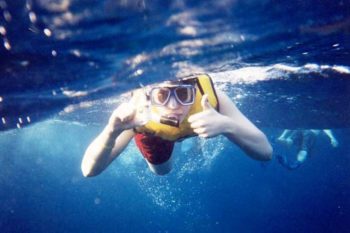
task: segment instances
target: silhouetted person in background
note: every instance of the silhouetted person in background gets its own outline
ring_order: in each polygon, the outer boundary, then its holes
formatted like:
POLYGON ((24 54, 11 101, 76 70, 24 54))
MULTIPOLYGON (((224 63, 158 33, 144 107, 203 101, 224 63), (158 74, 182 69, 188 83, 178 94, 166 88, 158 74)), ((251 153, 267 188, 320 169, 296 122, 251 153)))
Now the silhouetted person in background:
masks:
POLYGON ((285 155, 277 155, 278 160, 281 165, 291 170, 293 170, 297 168, 306 161, 306 159, 310 156, 310 152, 312 149, 318 136, 325 134, 329 138, 330 142, 333 147, 338 147, 338 141, 334 136, 331 130, 327 129, 321 130, 308 129, 310 130, 284 130, 277 140, 279 142, 288 146, 296 146, 298 151, 296 156, 296 160, 292 161, 288 160, 285 155))

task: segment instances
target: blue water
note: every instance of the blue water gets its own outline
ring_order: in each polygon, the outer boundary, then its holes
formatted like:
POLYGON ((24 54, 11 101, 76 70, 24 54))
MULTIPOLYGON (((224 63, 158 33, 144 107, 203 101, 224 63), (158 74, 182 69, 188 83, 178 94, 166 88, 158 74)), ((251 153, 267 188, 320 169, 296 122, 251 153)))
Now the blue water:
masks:
POLYGON ((0 232, 231 232, 350 232, 350 149, 348 143, 350 139, 350 2, 337 0, 285 1, 262 0, 179 1, 50 0, 0 0, 0 228, 0 232), (169 175, 160 178, 151 173, 132 142, 126 150, 103 174, 93 178, 83 178, 80 168, 83 153, 93 138, 102 130, 114 108, 125 99, 124 93, 138 86, 197 72, 207 72, 211 74, 217 87, 227 93, 247 116, 265 132, 274 148, 274 160, 265 164, 252 160, 223 137, 206 140, 190 139, 176 146, 174 155, 175 167, 169 175), (276 139, 284 128, 292 129, 301 128, 332 129, 339 142, 338 148, 332 148, 325 136, 318 138, 311 157, 296 171, 285 170, 275 159, 276 154, 284 154, 292 158, 296 152, 276 143, 276 139), (201 152, 193 148, 197 142, 202 146, 201 152))

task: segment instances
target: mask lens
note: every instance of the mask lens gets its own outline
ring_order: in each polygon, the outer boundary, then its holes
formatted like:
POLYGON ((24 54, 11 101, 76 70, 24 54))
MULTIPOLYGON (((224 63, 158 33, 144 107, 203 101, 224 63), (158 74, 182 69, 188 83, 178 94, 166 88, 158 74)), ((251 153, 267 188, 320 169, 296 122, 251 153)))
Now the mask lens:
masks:
POLYGON ((186 105, 187 104, 192 104, 194 97, 193 88, 191 87, 177 87, 175 90, 176 95, 178 99, 181 103, 186 105))
POLYGON ((160 105, 165 105, 169 98, 170 94, 170 90, 167 88, 154 88, 151 93, 151 95, 153 103, 160 105))

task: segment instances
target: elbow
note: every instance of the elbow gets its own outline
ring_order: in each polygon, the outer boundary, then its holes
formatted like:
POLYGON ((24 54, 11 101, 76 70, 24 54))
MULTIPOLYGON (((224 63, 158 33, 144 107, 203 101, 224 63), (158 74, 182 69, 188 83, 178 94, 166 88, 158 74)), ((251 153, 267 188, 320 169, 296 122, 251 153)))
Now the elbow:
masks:
POLYGON ((264 161, 268 161, 272 159, 273 149, 266 136, 267 135, 263 135, 264 140, 263 141, 263 148, 261 152, 262 152, 261 155, 261 159, 259 160, 264 161))
POLYGON ((91 177, 95 176, 94 173, 89 170, 83 169, 82 168, 82 173, 84 177, 91 177))
POLYGON ((82 173, 84 177, 93 177, 94 175, 95 174, 91 171, 93 170, 86 169, 83 165, 81 168, 82 173))
POLYGON ((84 177, 92 177, 96 176, 102 172, 95 171, 97 170, 92 167, 94 166, 89 166, 89 164, 87 164, 87 163, 83 161, 81 165, 81 170, 84 177))
POLYGON ((261 161, 269 161, 272 159, 273 149, 270 143, 266 140, 262 145, 260 142, 260 145, 257 150, 251 151, 251 153, 249 153, 253 159, 261 161))
POLYGON ((272 158, 273 150, 272 146, 268 143, 268 144, 264 151, 261 155, 261 159, 259 160, 264 161, 270 161, 272 158))
POLYGON ((251 157, 256 160, 263 161, 270 161, 272 158, 272 150, 271 145, 270 147, 265 149, 265 150, 253 153, 246 153, 251 157))
POLYGON ((273 149, 271 145, 265 135, 264 145, 265 144, 263 147, 265 149, 262 149, 259 157, 259 160, 264 161, 268 161, 272 159, 273 149))

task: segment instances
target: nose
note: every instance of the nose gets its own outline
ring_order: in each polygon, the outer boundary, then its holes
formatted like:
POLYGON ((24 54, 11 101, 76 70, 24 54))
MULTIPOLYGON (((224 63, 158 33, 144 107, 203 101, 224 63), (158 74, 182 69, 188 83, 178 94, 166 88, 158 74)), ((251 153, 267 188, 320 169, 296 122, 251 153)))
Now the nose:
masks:
POLYGON ((167 104, 167 107, 170 109, 177 109, 179 107, 179 103, 177 101, 174 96, 171 96, 167 104))

